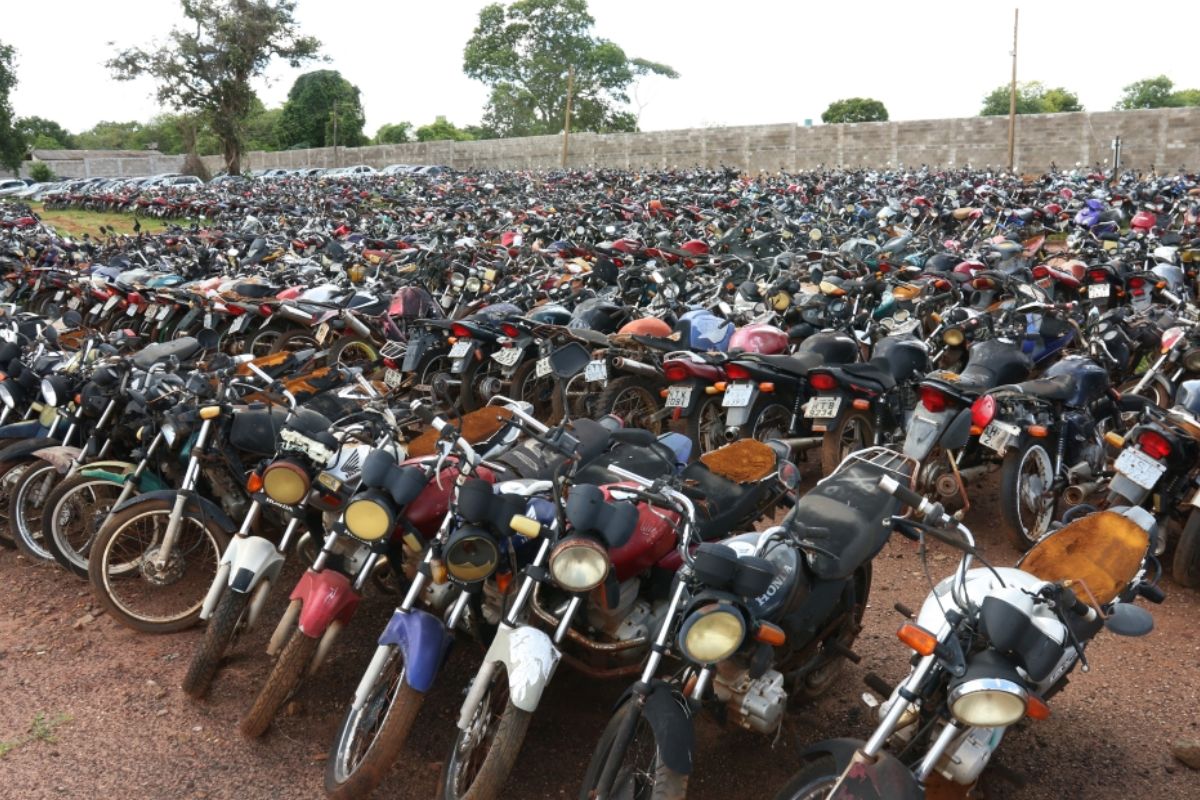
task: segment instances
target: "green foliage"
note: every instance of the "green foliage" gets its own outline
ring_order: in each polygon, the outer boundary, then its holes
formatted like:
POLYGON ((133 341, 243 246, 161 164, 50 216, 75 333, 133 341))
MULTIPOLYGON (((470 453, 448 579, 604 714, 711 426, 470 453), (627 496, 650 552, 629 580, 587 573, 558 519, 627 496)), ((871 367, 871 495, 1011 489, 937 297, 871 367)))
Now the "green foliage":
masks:
POLYGON ((15 51, 11 46, 0 43, 0 164, 7 167, 15 172, 19 167, 21 161, 24 157, 26 148, 25 139, 19 130, 15 127, 9 95, 17 82, 14 63, 15 51))
POLYGON ((27 744, 42 741, 52 744, 57 743, 58 739, 55 732, 57 728, 72 721, 72 717, 67 714, 60 714, 49 720, 43 712, 37 712, 26 734, 14 740, 6 741, 0 741, 0 758, 4 757, 9 753, 27 744))
POLYGON ((465 130, 458 128, 443 116, 437 116, 434 122, 416 129, 416 140, 422 142, 448 140, 459 141, 472 140, 472 135, 465 130))
POLYGON ((72 149, 75 145, 72 135, 57 122, 36 116, 18 118, 15 124, 17 129, 33 149, 72 149))
POLYGON ((292 86, 282 110, 278 131, 281 146, 285 148, 293 147, 302 142, 315 148, 334 145, 334 121, 336 113, 336 144, 340 146, 357 146, 368 143, 362 131, 365 120, 360 98, 360 89, 348 82, 337 70, 318 70, 300 75, 292 86))
POLYGON ((157 99, 165 105, 202 114, 220 142, 229 173, 240 173, 246 122, 256 99, 249 83, 263 74, 273 58, 281 58, 294 68, 317 56, 320 44, 315 38, 300 35, 295 17, 296 0, 180 0, 187 27, 172 29, 167 44, 151 51, 136 47, 120 51, 106 64, 118 80, 129 80, 148 75, 158 81, 157 99))
POLYGON ((1152 108, 1194 106, 1200 105, 1200 90, 1196 89, 1174 90, 1174 82, 1164 74, 1150 78, 1141 80, 1123 87, 1122 97, 1114 107, 1115 110, 1147 109, 1152 108))
MULTIPOLYGON (((1017 83, 1016 114, 1057 113, 1083 111, 1083 107, 1074 93, 1062 87, 1047 88, 1039 81, 1017 83)), ((985 96, 980 116, 1005 116, 1009 113, 1010 101, 1010 85, 1001 85, 985 96)))
POLYGON ((594 21, 588 12, 586 0, 518 0, 507 7, 497 3, 484 7, 479 14, 479 22, 464 50, 464 74, 491 87, 482 127, 500 136, 521 136, 551 134, 562 131, 569 65, 574 67, 572 130, 604 132, 637 130, 637 116, 624 108, 629 103, 628 88, 639 78, 653 73, 674 79, 679 75, 669 66, 638 58, 629 58, 616 43, 596 37, 592 32, 594 21))
POLYGON ((399 123, 382 125, 378 130, 373 140, 375 144, 396 144, 408 142, 412 140, 413 128, 412 124, 408 122, 401 122, 399 123))
POLYGON ((887 121, 889 117, 887 110, 882 102, 871 98, 860 98, 856 97, 835 101, 822 113, 822 121, 829 124, 842 123, 868 122, 887 121))
POLYGON ((29 177, 37 182, 49 182, 53 181, 57 178, 47 163, 40 161, 34 161, 29 170, 29 177))

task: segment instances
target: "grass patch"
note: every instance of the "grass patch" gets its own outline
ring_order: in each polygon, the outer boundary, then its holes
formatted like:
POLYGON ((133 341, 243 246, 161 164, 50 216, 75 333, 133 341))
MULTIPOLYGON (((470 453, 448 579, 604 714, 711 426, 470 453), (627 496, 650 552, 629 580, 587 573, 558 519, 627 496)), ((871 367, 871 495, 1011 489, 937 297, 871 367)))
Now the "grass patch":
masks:
MULTIPOLYGON (((56 210, 47 211, 42 203, 32 203, 31 208, 45 224, 54 228, 60 236, 69 236, 80 238, 85 232, 94 237, 100 237, 100 226, 111 226, 120 234, 134 234, 134 216, 128 213, 110 212, 100 212, 76 209, 56 210)), ((166 221, 155 218, 137 217, 142 232, 153 233, 165 230, 173 224, 178 225, 186 224, 184 220, 174 220, 166 221)))
POLYGON ((55 733, 56 729, 72 720, 71 716, 67 714, 61 714, 49 719, 44 713, 40 712, 35 715, 27 733, 13 740, 5 741, 0 741, 0 758, 4 757, 9 753, 25 745, 35 742, 57 743, 58 739, 55 733))

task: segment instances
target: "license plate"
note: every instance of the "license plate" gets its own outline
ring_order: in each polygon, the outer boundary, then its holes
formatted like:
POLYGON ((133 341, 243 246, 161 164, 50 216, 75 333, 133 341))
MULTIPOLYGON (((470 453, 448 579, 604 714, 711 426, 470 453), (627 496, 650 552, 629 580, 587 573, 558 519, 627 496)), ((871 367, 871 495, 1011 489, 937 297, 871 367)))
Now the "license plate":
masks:
POLYGON ((330 332, 330 327, 328 323, 322 323, 317 329, 315 336, 315 339, 318 345, 323 345, 330 332))
POLYGON ((805 410, 804 416, 808 418, 821 419, 829 419, 837 416, 842 400, 841 396, 821 396, 810 399, 805 410))
POLYGON ((993 450, 999 454, 1003 455, 1011 438, 1019 434, 1019 426, 997 421, 993 421, 984 429, 979 438, 980 444, 993 450))
POLYGON ((668 393, 665 402, 665 406, 669 408, 682 407, 687 407, 690 403, 693 390, 693 386, 672 386, 668 388, 668 393))
POLYGON ((324 487, 332 492, 337 492, 341 487, 342 481, 328 472, 320 472, 317 477, 317 483, 324 487))
POLYGON ((398 387, 403 383, 404 377, 403 372, 390 368, 386 368, 384 375, 384 382, 387 387, 391 389, 394 389, 398 387))
POLYGON ((157 311, 157 305, 152 303, 146 306, 144 315, 147 320, 152 320, 154 316, 157 311))
POLYGON ((113 295, 108 298, 102 307, 103 313, 107 313, 113 309, 116 306, 120 299, 118 295, 113 295))
POLYGON ((60 302, 65 295, 65 290, 60 290, 55 293, 54 298, 54 302, 60 302))
POLYGON ((540 378, 549 375, 552 371, 552 369, 549 356, 538 359, 535 368, 536 377, 540 378))
POLYGON ((724 407, 741 408, 749 405, 751 401, 754 388, 754 384, 750 383, 739 383, 731 385, 724 394, 722 405, 724 407))
POLYGON ((511 367, 519 361, 522 354, 522 348, 512 347, 507 348, 503 348, 492 354, 492 359, 504 367, 511 367))
MULTIPOLYGON (((607 365, 606 360, 600 359, 589 361, 585 369, 585 380, 589 382, 602 382, 608 380, 607 365)), ((676 389, 682 387, 672 387, 676 389)))
POLYGON ((454 344, 449 352, 449 358, 454 359, 465 357, 470 351, 473 341, 467 340, 457 342, 454 344))
POLYGON ((1087 291, 1088 297, 1089 299, 1106 298, 1110 296, 1111 288, 1108 283, 1099 283, 1089 285, 1087 291))
POLYGON ((81 304, 81 300, 77 297, 73 297, 68 300, 67 305, 68 308, 73 310, 78 309, 81 304))
POLYGON ((164 305, 159 311, 157 317, 158 321, 165 320, 171 312, 173 306, 169 305, 164 305))
POLYGON ((1145 489, 1152 489, 1166 470, 1166 466, 1139 450, 1130 448, 1122 451, 1115 463, 1115 470, 1145 489))
POLYGON ((130 304, 126 309, 125 315, 129 317, 132 317, 136 315, 138 311, 138 307, 136 305, 130 304))

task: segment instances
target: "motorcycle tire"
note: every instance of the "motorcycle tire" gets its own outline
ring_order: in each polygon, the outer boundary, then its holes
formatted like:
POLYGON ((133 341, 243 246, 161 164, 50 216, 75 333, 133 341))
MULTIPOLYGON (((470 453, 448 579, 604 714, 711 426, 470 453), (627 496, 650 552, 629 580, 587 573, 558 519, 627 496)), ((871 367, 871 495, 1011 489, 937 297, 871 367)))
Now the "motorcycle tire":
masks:
POLYGON ((744 434, 760 441, 775 438, 787 438, 792 435, 790 429, 792 413, 787 406, 775 401, 766 401, 752 411, 750 418, 742 430, 744 434))
POLYGON ((77 474, 60 482, 46 499, 42 519, 42 535, 46 548, 63 568, 82 579, 88 576, 88 553, 101 525, 122 491, 123 485, 106 479, 77 474))
MULTIPOLYGON (((628 699, 613 715, 606 726, 588 764, 579 796, 580 800, 589 800, 604 788, 607 796, 629 796, 644 797, 637 786, 627 787, 626 783, 633 778, 629 775, 617 774, 617 786, 600 788, 598 784, 618 739, 629 725, 637 726, 641 720, 629 720, 630 715, 641 715, 639 704, 628 699)), ((647 800, 682 800, 686 795, 689 776, 673 771, 664 764, 656 749, 652 771, 654 778, 652 791, 647 800)))
POLYGON ((1156 376, 1149 381, 1147 385, 1139 392, 1134 393, 1134 389, 1141 379, 1140 377, 1131 378, 1120 385, 1118 389, 1122 396, 1142 397, 1164 409, 1170 407, 1173 401, 1174 394, 1169 381, 1165 378, 1156 376))
POLYGON ((282 331, 269 350, 271 354, 282 352, 291 352, 310 348, 320 349, 315 340, 315 332, 311 329, 298 327, 282 331))
POLYGON ((22 473, 12 471, 26 462, 13 460, 0 462, 0 547, 15 550, 17 545, 10 530, 9 521, 9 508, 12 495, 16 482, 20 477, 22 473))
POLYGON ((362 709, 356 712, 353 706, 349 708, 335 737, 334 744, 328 756, 324 780, 326 795, 337 800, 352 800, 366 796, 380 784, 394 765, 409 736, 426 695, 412 688, 405 680, 403 657, 397 648, 392 648, 389 662, 380 673, 362 709), (373 709, 376 721, 380 712, 384 717, 359 762, 351 767, 343 753, 354 750, 352 737, 373 709), (399 671, 393 674, 395 666, 399 671))
MULTIPOLYGON (((203 515, 192 512, 184 512, 176 544, 174 570, 187 570, 189 555, 198 556, 191 561, 202 566, 199 572, 186 576, 189 584, 184 594, 185 602, 194 599, 190 604, 167 613, 153 614, 146 610, 131 608, 125 591, 157 586, 170 588, 180 582, 179 575, 155 576, 147 574, 149 567, 146 557, 169 519, 174 504, 166 500, 144 500, 132 504, 112 516, 98 534, 89 553, 88 576, 96 599, 111 617, 120 624, 143 633, 168 633, 186 629, 198 621, 203 601, 219 568, 219 560, 229 543, 229 534, 203 515), (147 544, 139 546, 135 526, 144 521, 150 521, 156 531, 147 544)), ((177 588, 172 595, 182 593, 177 588)))
POLYGON ((1193 588, 1200 587, 1200 511, 1194 509, 1189 515, 1188 519, 1177 541, 1172 562, 1172 576, 1176 582, 1186 587, 1193 588))
POLYGON ((182 684, 183 691, 194 699, 201 699, 208 691, 226 652, 235 638, 252 594, 227 588, 207 622, 204 637, 192 659, 182 684))
POLYGON ((690 460, 696 460, 700 455, 723 446, 726 442, 724 436, 725 424, 720 395, 705 395, 694 410, 686 418, 686 434, 692 441, 692 451, 690 460))
POLYGON ((326 362, 331 365, 337 364, 348 367, 362 367, 365 374, 380 361, 379 347, 371 338, 352 336, 354 337, 342 337, 329 347, 326 362))
POLYGON ((47 482, 53 485, 61 482, 61 475, 54 465, 40 459, 29 459, 13 489, 9 509, 9 530, 19 550, 28 558, 36 563, 56 563, 53 553, 46 544, 43 531, 44 511, 51 489, 47 482))
POLYGON ((1030 466, 1037 470, 1044 495, 1054 480, 1053 458, 1042 442, 1034 440, 1012 449, 1004 457, 1000 481, 1000 498, 1001 512, 1009 538, 1014 547, 1023 552, 1029 549, 1047 532, 1054 515, 1055 503, 1053 499, 1037 513, 1026 501, 1031 490, 1026 481, 1026 468, 1030 466))
POLYGON ((486 400, 481 397, 477 389, 477 384, 486 377, 492 362, 489 356, 480 361, 475 360, 472 356, 471 361, 457 377, 461 379, 458 396, 458 406, 464 414, 477 410, 486 404, 486 400))
POLYGON ((800 770, 792 778, 775 796, 774 800, 817 800, 828 796, 840 777, 835 760, 828 756, 821 756, 811 760, 800 770))
POLYGON ((875 430, 875 420, 873 415, 863 411, 853 410, 841 417, 833 429, 826 431, 823 436, 821 456, 822 460, 822 475, 827 476, 833 473, 849 453, 871 446, 874 442, 875 430))
MULTIPOLYGON (((491 744, 475 775, 463 775, 463 771, 473 758, 464 758, 463 747, 468 737, 460 729, 443 766, 441 783, 443 800, 497 800, 515 765, 532 719, 532 714, 517 708, 508 696, 508 674, 502 664, 497 664, 492 676, 491 683, 480 702, 477 713, 488 713, 491 717, 485 725, 490 735, 484 734, 485 742, 491 744)), ((481 742, 475 746, 486 746, 481 742)))
POLYGON ((551 377, 538 378, 536 374, 536 360, 530 359, 521 364, 514 372, 511 381, 511 397, 516 400, 523 400, 531 403, 533 407, 532 416, 550 426, 556 425, 562 417, 561 390, 558 381, 551 377))
POLYGON ((300 686, 316 654, 320 640, 305 635, 297 626, 282 651, 266 681, 250 708, 239 722, 239 731, 244 738, 253 739, 263 735, 287 700, 300 686))
POLYGON ((612 414, 622 419, 626 427, 643 428, 657 435, 662 434, 663 422, 658 413, 662 408, 661 400, 648 380, 629 375, 624 375, 609 381, 598 397, 596 405, 597 416, 612 414))

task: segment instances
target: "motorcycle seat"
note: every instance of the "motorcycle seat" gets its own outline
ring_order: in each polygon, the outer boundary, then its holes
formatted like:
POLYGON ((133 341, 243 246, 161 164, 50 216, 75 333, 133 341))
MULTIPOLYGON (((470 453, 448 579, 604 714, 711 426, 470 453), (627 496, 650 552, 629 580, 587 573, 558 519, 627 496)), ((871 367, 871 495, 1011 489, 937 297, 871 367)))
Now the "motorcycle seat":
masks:
MULTIPOLYGON (((889 391, 896 387, 897 380, 890 370, 872 360, 865 363, 848 364, 841 367, 841 371, 859 382, 875 384, 874 388, 884 391, 889 391)), ((902 366, 888 361, 885 366, 897 369, 902 366)))
POLYGON ((230 427, 229 442, 235 449, 256 455, 267 456, 276 454, 278 435, 287 417, 287 409, 278 407, 267 409, 254 409, 236 410, 230 427))
POLYGON ((610 343, 608 335, 591 329, 583 328, 571 330, 571 335, 590 344, 601 347, 608 347, 610 343))
POLYGON ((132 360, 133 365, 140 369, 146 370, 155 364, 172 356, 178 358, 181 362, 186 361, 202 349, 199 342, 196 338, 189 336, 166 342, 151 344, 142 349, 132 360))
POLYGON ((792 523, 804 539, 830 553, 809 555, 810 566, 817 577, 826 580, 842 580, 853 574, 856 569, 876 555, 886 542, 891 532, 890 517, 900 510, 901 503, 891 495, 880 490, 878 486, 880 479, 892 474, 877 466, 859 461, 853 461, 821 481, 809 492, 798 500, 792 518, 792 523))
POLYGON ((1072 398, 1077 392, 1076 380, 1069 375, 1059 375, 1051 378, 1042 378, 1026 381, 1017 385, 1024 393, 1053 401, 1064 402, 1072 398))
POLYGON ((793 355, 754 355, 751 360, 767 365, 782 372, 797 376, 805 376, 812 368, 823 365, 824 361, 822 356, 813 352, 799 352, 793 355))

